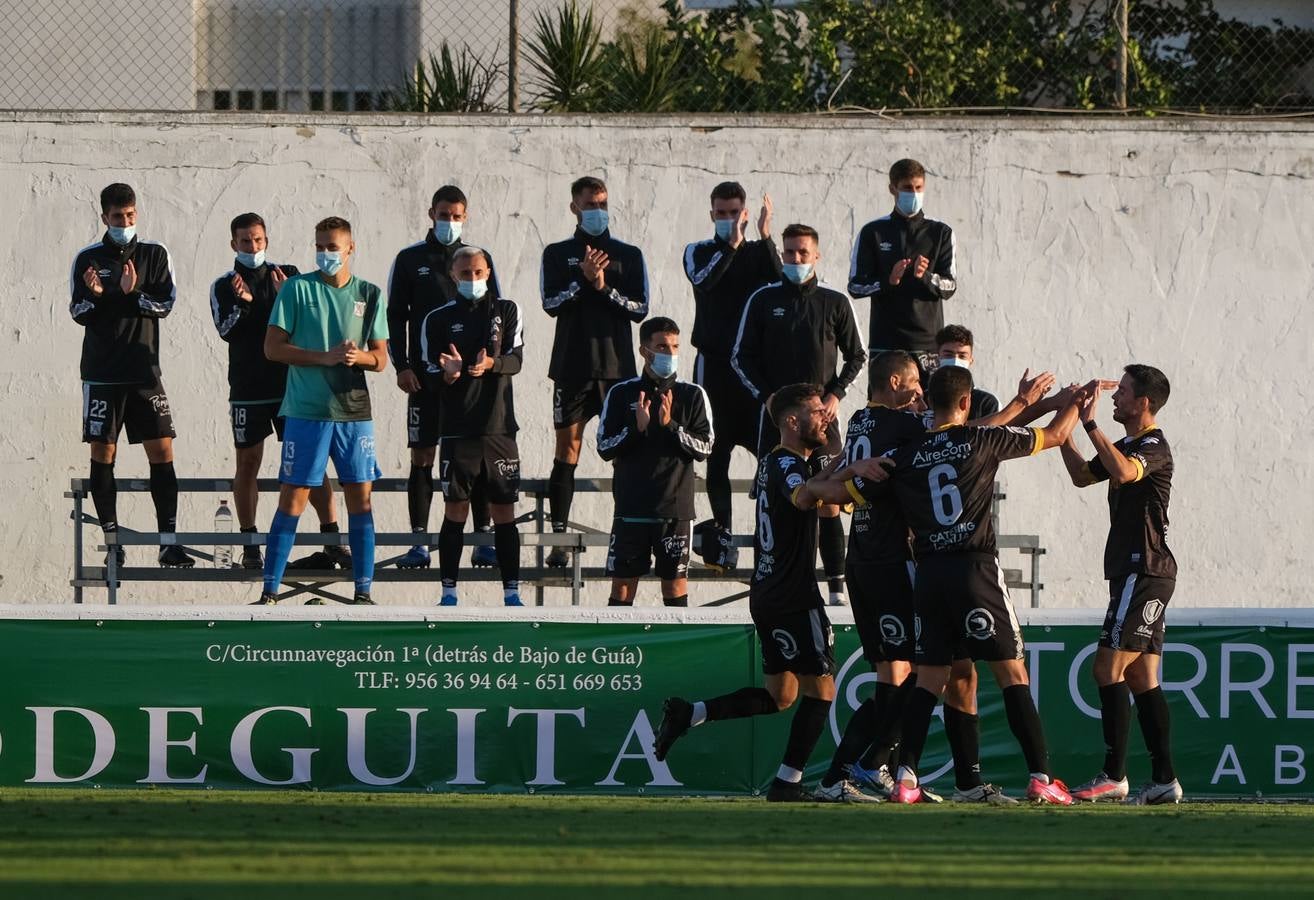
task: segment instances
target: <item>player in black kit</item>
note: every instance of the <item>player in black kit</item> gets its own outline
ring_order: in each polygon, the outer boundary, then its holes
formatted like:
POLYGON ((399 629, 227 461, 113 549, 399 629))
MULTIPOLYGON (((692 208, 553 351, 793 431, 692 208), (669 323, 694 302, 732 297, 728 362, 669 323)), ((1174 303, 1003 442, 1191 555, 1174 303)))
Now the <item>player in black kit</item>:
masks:
POLYGON ((917 626, 914 630, 917 683, 905 703, 898 779, 891 800, 911 804, 921 800, 917 769, 932 714, 948 681, 953 660, 967 657, 988 662, 1003 695, 1010 728, 1021 745, 1031 774, 1026 797, 1037 802, 1067 805, 1073 801, 1061 781, 1051 778, 1043 729, 1030 692, 1020 628, 1005 586, 990 514, 994 480, 999 463, 1063 444, 1077 420, 1077 401, 1086 395, 1082 389, 1070 389, 1060 394, 1066 404, 1047 428, 979 427, 966 425, 972 384, 969 370, 949 366, 933 374, 929 391, 935 427, 920 440, 906 444, 891 455, 894 465, 888 484, 869 485, 861 476, 851 480, 850 491, 856 502, 892 489, 913 534, 918 568, 914 591, 917 626))
POLYGON ((1129 802, 1139 805, 1179 803, 1184 793, 1175 776, 1171 752, 1169 711, 1158 677, 1162 657, 1166 608, 1173 594, 1178 566, 1166 540, 1173 462, 1169 444, 1154 418, 1169 398, 1169 381, 1159 369, 1146 365, 1128 365, 1112 396, 1114 420, 1124 427, 1125 437, 1111 442, 1095 422, 1097 390, 1081 410, 1081 419, 1097 455, 1086 462, 1070 438, 1063 446, 1064 462, 1078 488, 1109 481, 1110 528, 1105 548, 1104 568, 1110 587, 1110 601, 1094 662, 1094 677, 1099 688, 1106 755, 1102 773, 1072 792, 1075 798, 1085 800, 1122 800, 1127 798, 1126 757, 1130 720, 1129 697, 1134 695, 1138 719, 1152 764, 1152 778, 1129 802))
MULTIPOLYGON (((83 441, 90 445, 90 493, 104 532, 117 531, 117 494, 114 473, 118 436, 125 427, 130 443, 142 443, 150 466, 149 484, 160 534, 176 532, 178 486, 171 447, 175 432, 159 366, 159 321, 169 315, 177 298, 169 251, 161 244, 138 240, 136 198, 131 186, 115 182, 100 192, 101 220, 107 229, 102 239, 80 250, 74 259, 70 280, 70 315, 84 330, 80 368, 83 385, 83 441)), ((192 568, 194 561, 179 544, 169 543, 160 547, 157 561, 164 567, 192 568)), ((116 564, 122 565, 126 556, 122 547, 116 548, 116 564)))
POLYGON ((695 364, 695 382, 706 390, 716 424, 716 441, 707 464, 706 491, 716 526, 727 534, 733 526, 729 468, 735 445, 757 454, 762 403, 751 395, 731 367, 731 358, 744 306, 754 291, 781 278, 781 260, 770 231, 772 205, 766 196, 757 222, 759 240, 748 240, 746 234, 749 218, 744 187, 736 182, 723 182, 712 188, 710 213, 716 233, 713 237, 686 245, 683 260, 685 274, 693 288, 696 312, 691 342, 698 352, 695 364))
MULTIPOLYGON (((755 532, 755 569, 750 585, 750 609, 761 647, 766 687, 744 687, 732 693, 692 704, 678 697, 667 698, 654 747, 656 759, 664 760, 674 742, 691 728, 705 722, 770 714, 790 708, 802 693, 779 771, 767 794, 768 801, 833 800, 844 802, 876 802, 845 782, 829 796, 815 798, 802 789, 803 770, 824 728, 834 694, 833 634, 814 574, 818 501, 814 485, 846 476, 851 473, 826 471, 810 478, 809 456, 826 444, 827 412, 817 385, 798 384, 782 387, 768 400, 768 409, 781 435, 781 444, 760 459, 757 478, 757 524, 755 532)), ((879 465, 860 469, 870 478, 878 478, 879 465)))
MULTIPOLYGON (((230 416, 236 452, 236 469, 233 482, 234 503, 241 533, 257 533, 256 516, 259 495, 257 482, 266 438, 273 434, 282 441, 285 420, 279 413, 287 381, 287 365, 269 360, 264 353, 264 341, 277 292, 289 277, 300 273, 295 265, 267 262, 268 236, 264 219, 251 211, 235 217, 230 224, 231 248, 236 252, 233 269, 212 282, 210 293, 211 311, 216 330, 227 345, 230 416)), ((310 490, 310 502, 319 516, 321 532, 338 532, 333 494, 327 482, 310 490)), ((315 568, 351 567, 350 551, 340 545, 331 545, 307 558, 315 568)), ((245 545, 240 562, 245 569, 263 569, 263 560, 259 546, 245 545)))

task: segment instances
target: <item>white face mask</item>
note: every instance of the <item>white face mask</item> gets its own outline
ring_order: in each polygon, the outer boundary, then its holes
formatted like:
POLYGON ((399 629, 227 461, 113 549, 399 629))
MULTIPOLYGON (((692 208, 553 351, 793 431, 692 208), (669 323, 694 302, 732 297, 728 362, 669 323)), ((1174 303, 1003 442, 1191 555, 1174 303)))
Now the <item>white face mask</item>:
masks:
POLYGON ((940 358, 938 363, 939 367, 961 367, 969 370, 972 366, 968 360, 957 357, 948 357, 946 358, 940 358))

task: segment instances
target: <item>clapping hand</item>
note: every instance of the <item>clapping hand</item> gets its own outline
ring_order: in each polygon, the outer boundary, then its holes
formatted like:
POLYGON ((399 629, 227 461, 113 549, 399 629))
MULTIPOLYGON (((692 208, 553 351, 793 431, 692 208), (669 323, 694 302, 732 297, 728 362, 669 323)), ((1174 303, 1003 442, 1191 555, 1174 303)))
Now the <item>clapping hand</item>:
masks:
POLYGON ((440 353, 439 363, 444 375, 444 379, 447 384, 452 384, 460 377, 463 366, 463 360, 457 348, 452 342, 449 346, 449 352, 440 353))

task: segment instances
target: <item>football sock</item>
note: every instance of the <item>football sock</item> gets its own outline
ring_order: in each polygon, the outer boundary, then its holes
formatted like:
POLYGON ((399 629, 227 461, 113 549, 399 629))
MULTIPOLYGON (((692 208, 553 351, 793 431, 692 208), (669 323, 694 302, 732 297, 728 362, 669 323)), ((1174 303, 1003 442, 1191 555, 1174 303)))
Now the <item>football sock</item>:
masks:
POLYGON ((266 553, 264 563, 264 593, 275 593, 281 583, 294 542, 299 516, 293 516, 276 509, 266 541, 266 553))
POLYGON ((805 696, 800 701, 792 721, 790 732, 782 762, 783 766, 803 771, 825 727, 832 701, 805 696))
MULTIPOLYGON (((882 706, 875 696, 863 702, 853 714, 848 723, 833 757, 829 768, 821 782, 823 786, 830 787, 845 777, 845 768, 858 760, 863 750, 869 745, 882 706)), ((878 695, 880 686, 879 682, 877 687, 878 695)))
POLYGON ((1034 775, 1049 774, 1048 758, 1043 726, 1035 706, 1028 684, 1018 684, 1002 689, 1009 728, 1021 746, 1029 771, 1034 775))
POLYGON ((779 711, 775 700, 765 688, 757 687, 744 687, 734 692, 703 701, 707 721, 717 721, 772 714, 779 711))
POLYGON ((489 531, 491 527, 491 515, 488 497, 488 483, 486 477, 481 476, 476 479, 470 491, 470 503, 471 515, 474 530, 484 532, 489 531))
POLYGON ((734 444, 728 441, 717 440, 707 461, 706 480, 706 494, 710 504, 713 519, 725 530, 731 530, 732 508, 732 492, 729 473, 734 444))
POLYGON ((514 522, 494 526, 495 551, 504 589, 518 591, 520 570, 520 539, 518 529, 514 522))
POLYGON ((114 479, 114 463, 103 463, 92 460, 90 464, 89 489, 98 518, 104 531, 108 532, 117 530, 117 490, 114 479))
POLYGON ((690 727, 695 727, 704 723, 708 717, 706 704, 702 701, 697 701, 692 704, 690 727))
POLYGON ((375 526, 372 510, 360 513, 349 514, 348 519, 349 533, 348 537, 352 555, 352 567, 356 593, 370 594, 375 566, 375 526))
POLYGON ((843 578, 845 559, 845 539, 841 517, 819 517, 818 541, 823 570, 828 580, 832 592, 836 591, 835 580, 839 581, 838 590, 843 591, 843 578))
POLYGON ((1135 695, 1138 719, 1151 760, 1153 781, 1160 784, 1168 784, 1176 778, 1171 752, 1169 708, 1161 687, 1157 687, 1135 695))
POLYGON ((684 594, 676 597, 663 597, 663 604, 668 607, 688 607, 688 594, 684 594))
POLYGON ((445 596, 447 587, 456 588, 460 561, 464 544, 464 522, 456 521, 445 517, 439 533, 438 547, 440 575, 445 596))
POLYGON ((150 493, 156 510, 158 529, 160 533, 171 533, 176 531, 178 500, 178 482, 173 462, 150 464, 149 485, 150 493))
POLYGON ((916 684, 916 674, 909 674, 899 686, 878 682, 876 688, 876 697, 879 707, 875 728, 870 745, 860 760, 860 765, 866 769, 874 770, 886 764, 893 748, 899 744, 902 728, 902 721, 906 702, 916 684))
POLYGON ((1124 680, 1113 684, 1099 687, 1102 729, 1106 753, 1103 766, 1103 773, 1114 781, 1119 781, 1126 777, 1126 755, 1131 716, 1130 689, 1124 680))
POLYGON ((902 718, 902 739, 900 743, 899 766, 914 773, 918 770, 934 710, 939 702, 939 696, 923 688, 912 688, 905 699, 902 718))
POLYGON ((407 482, 407 499, 410 524, 412 531, 427 531, 434 489, 432 477, 432 465, 422 466, 411 464, 407 482))
POLYGON ((979 716, 964 712, 946 703, 943 708, 946 734, 953 758, 956 787, 960 790, 968 790, 983 784, 980 772, 980 737, 979 716))
POLYGON ((569 518, 570 509, 573 501, 576 465, 554 460, 548 483, 549 510, 553 531, 565 532, 569 518))

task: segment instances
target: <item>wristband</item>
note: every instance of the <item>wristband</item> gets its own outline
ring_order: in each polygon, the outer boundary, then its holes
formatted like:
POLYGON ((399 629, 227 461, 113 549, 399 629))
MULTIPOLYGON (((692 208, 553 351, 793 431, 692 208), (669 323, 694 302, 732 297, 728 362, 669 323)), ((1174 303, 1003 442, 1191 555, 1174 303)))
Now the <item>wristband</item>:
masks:
POLYGON ((1084 423, 1083 422, 1083 426, 1087 433, 1091 433, 1098 429, 1098 424, 1093 419, 1084 423))

